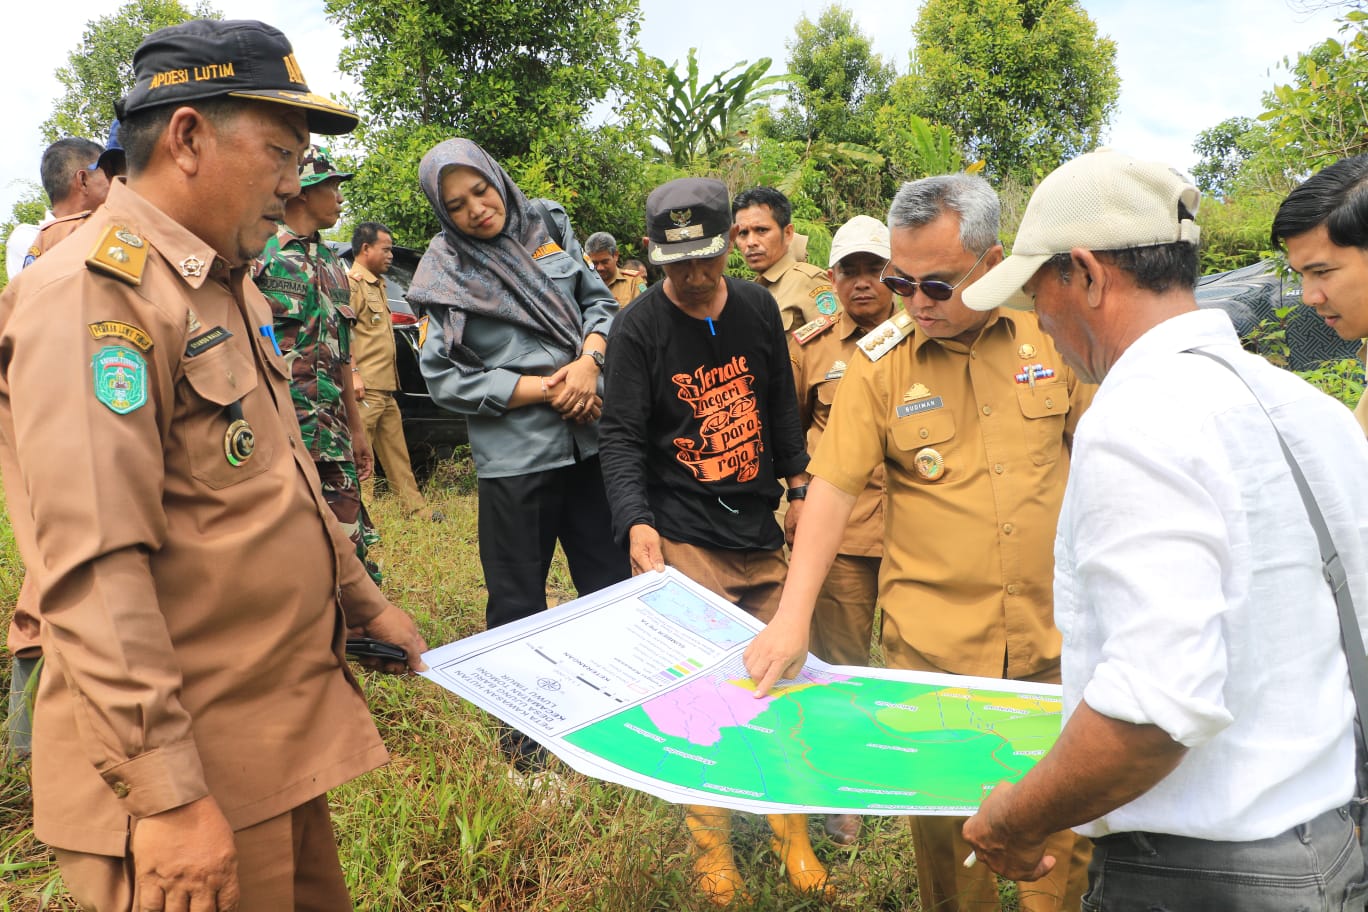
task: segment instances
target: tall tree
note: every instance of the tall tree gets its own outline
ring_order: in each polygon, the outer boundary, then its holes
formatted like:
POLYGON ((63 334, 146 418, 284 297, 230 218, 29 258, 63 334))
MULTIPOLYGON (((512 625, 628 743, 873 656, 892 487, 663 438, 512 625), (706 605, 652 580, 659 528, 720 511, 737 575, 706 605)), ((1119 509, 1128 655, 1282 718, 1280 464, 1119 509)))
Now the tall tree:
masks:
POLYGON ((1257 118, 1267 126, 1269 143, 1306 171, 1317 170, 1339 159, 1368 152, 1368 102, 1365 98, 1365 89, 1368 85, 1368 13, 1355 11, 1346 14, 1341 23, 1342 39, 1328 39, 1298 56, 1295 61, 1283 60, 1292 81, 1277 86, 1263 97, 1264 112, 1257 118))
POLYGON ((360 98, 352 99, 363 120, 348 144, 360 154, 347 159, 358 175, 348 186, 349 210, 390 224, 402 244, 421 244, 438 229, 417 182, 417 166, 426 150, 443 139, 461 135, 480 144, 519 180, 524 164, 534 184, 550 171, 563 182, 546 193, 564 203, 576 222, 620 230, 605 180, 619 176, 645 140, 635 127, 636 37, 640 18, 638 0, 586 0, 549 10, 526 0, 326 0, 327 16, 339 25, 347 41, 338 65, 361 83, 360 98), (606 131, 584 127, 589 107, 613 96, 623 124, 606 131), (543 167, 542 157, 568 156, 554 168, 543 167))
POLYGON ((113 116, 113 103, 131 88, 133 83, 132 55, 143 39, 155 30, 196 18, 220 18, 220 14, 203 0, 192 9, 188 9, 178 0, 132 0, 113 13, 89 21, 80 43, 69 55, 66 65, 57 69, 56 76, 64 88, 52 114, 41 127, 44 141, 50 143, 64 136, 83 136, 103 143, 113 116))
POLYGON ((1267 131, 1246 117, 1232 117, 1207 130, 1201 131, 1193 145, 1193 149, 1200 157, 1199 163, 1193 166, 1192 175, 1198 187, 1205 192, 1223 197, 1229 194, 1241 167, 1255 151, 1250 142, 1249 135, 1252 130, 1264 135, 1267 131))
POLYGON ((790 85, 787 102, 767 131, 778 138, 869 144, 874 138, 871 121, 873 115, 886 100, 896 73, 893 66, 872 50, 871 39, 858 28, 850 11, 834 3, 823 10, 816 24, 803 15, 795 25, 795 37, 788 42, 790 85))
POLYGON ((1097 146, 1115 108, 1120 86, 1115 64, 1116 48, 1113 40, 1101 36, 1077 0, 927 0, 914 27, 915 45, 908 82, 915 112, 929 121, 951 127, 964 144, 970 159, 984 159, 990 176, 1010 176, 1029 185, 1062 162, 1097 146))
POLYGON ((548 127, 579 124, 590 107, 629 81, 640 16, 637 0, 585 0, 547 10, 543 4, 505 0, 325 0, 328 16, 340 25, 347 42, 339 66, 359 80, 362 90, 358 103, 368 128, 376 130, 399 126, 432 125, 476 141, 497 158, 524 154, 548 127))

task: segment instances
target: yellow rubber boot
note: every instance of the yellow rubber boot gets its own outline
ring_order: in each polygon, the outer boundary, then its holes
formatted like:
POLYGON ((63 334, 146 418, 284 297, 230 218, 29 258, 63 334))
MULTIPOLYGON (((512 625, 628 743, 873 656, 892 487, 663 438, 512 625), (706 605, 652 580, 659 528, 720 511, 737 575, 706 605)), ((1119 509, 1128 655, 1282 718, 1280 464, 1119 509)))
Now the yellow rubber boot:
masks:
POLYGON ((705 806, 687 806, 685 819, 697 849, 693 867, 698 876, 697 888, 716 905, 727 906, 738 896, 746 898, 744 885, 735 863, 731 841, 731 812, 725 809, 705 806))
POLYGON ((835 898, 835 889, 828 884, 828 872, 814 854, 808 833, 807 816, 802 814, 767 815, 774 834, 771 845, 781 860, 790 883, 798 891, 808 893, 821 893, 828 898, 835 898))

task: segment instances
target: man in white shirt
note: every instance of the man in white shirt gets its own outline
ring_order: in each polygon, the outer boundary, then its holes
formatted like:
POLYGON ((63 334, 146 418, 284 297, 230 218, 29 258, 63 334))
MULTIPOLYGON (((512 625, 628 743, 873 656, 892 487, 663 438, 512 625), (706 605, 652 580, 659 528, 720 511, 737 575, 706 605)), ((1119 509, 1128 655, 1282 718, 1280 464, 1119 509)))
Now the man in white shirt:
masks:
POLYGON ((1028 205, 1012 256, 964 293, 970 308, 1033 307, 1068 364, 1101 387, 1078 428, 1055 548, 1055 616, 1063 637, 1064 730, 1055 748, 1017 784, 999 784, 963 829, 980 862, 1013 879, 1040 877, 1054 865, 1041 849, 1046 835, 1069 825, 1096 840, 1086 910, 1338 909, 1352 897, 1363 906, 1364 859, 1347 806, 1354 793, 1354 711, 1334 599, 1324 578, 1316 537, 1263 404, 1275 418, 1325 515, 1362 622, 1368 594, 1368 447, 1347 410, 1300 380, 1243 351, 1226 315, 1195 306, 1198 190, 1165 166, 1102 150, 1067 163, 1043 181, 1028 205), (1216 352, 1246 372, 1259 400, 1231 370, 1193 350, 1216 352))

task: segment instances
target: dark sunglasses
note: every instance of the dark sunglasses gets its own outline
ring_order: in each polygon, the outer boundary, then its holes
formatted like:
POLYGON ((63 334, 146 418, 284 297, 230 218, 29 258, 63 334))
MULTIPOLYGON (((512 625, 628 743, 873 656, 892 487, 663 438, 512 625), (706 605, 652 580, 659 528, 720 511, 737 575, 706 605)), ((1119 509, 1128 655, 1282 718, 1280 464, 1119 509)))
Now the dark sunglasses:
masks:
POLYGON ((992 247, 992 245, 983 251, 972 266, 959 280, 952 284, 937 280, 918 281, 895 276, 885 275, 892 262, 887 263, 880 275, 880 282, 902 298, 911 298, 919 288, 926 297, 936 301, 945 301, 950 299, 955 291, 974 271, 992 247))

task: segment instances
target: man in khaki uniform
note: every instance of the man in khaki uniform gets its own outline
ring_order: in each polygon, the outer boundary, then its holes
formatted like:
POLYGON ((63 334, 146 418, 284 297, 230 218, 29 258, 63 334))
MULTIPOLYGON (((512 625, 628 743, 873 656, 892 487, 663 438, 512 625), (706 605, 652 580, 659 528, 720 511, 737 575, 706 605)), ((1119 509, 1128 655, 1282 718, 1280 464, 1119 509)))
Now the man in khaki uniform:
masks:
MULTIPOLYGON (((87 139, 69 138, 53 143, 45 152, 40 165, 42 179, 53 206, 54 218, 40 227, 23 261, 24 267, 73 233, 107 197, 112 178, 123 173, 122 147, 118 145, 116 119, 109 133, 109 147, 103 148, 87 139)), ((10 750, 20 756, 27 756, 31 747, 30 701, 41 654, 35 592, 29 587, 22 586, 11 620, 5 647, 14 657, 7 724, 10 750)))
MULTIPOLYGON (((884 281, 904 299, 904 310, 860 341, 810 470, 813 476, 778 614, 747 650, 746 663, 763 694, 780 675, 802 667, 813 605, 858 496, 879 464, 886 468, 886 532, 879 588, 884 656, 893 668, 1059 683, 1061 641, 1052 619, 1052 544, 1069 465, 1069 440, 1092 392, 1066 367, 1030 313, 969 311, 959 293, 1004 257, 997 236, 1000 204, 990 186, 977 176, 958 174, 905 183, 890 208, 891 252, 884 281)), ((962 838, 960 818, 911 817, 922 905, 943 910, 998 908, 996 879, 984 866, 962 867, 970 849, 962 838)), ((1061 860, 1048 878, 1020 888, 1021 908, 1034 911, 1077 909, 1086 884, 1087 842, 1066 831, 1051 837, 1051 854, 1061 860)))
POLYGON ((621 265, 619 253, 615 238, 607 232, 597 232, 590 235, 584 246, 585 256, 618 302, 620 307, 626 307, 647 288, 644 271, 621 265))
MULTIPOLYGON (((858 341, 894 315, 893 293, 879 280, 889 256, 888 228, 877 220, 861 214, 837 230, 831 247, 829 276, 842 307, 833 317, 820 317, 790 334, 789 348, 798 394, 800 416, 810 455, 815 453, 825 430, 838 385, 852 361, 856 359, 858 341)), ((818 595, 813 616, 811 651, 823 660, 840 665, 869 665, 883 541, 883 467, 879 464, 858 497, 837 552, 818 595)), ((854 844, 860 831, 860 816, 834 813, 826 818, 826 830, 833 840, 844 845, 854 844)), ((793 529, 785 528, 791 545, 793 529)))
POLYGON ((384 278, 393 261, 393 236, 383 224, 363 221, 354 229, 352 237, 353 263, 348 273, 351 307, 356 316, 352 337, 354 389, 359 400, 364 431, 375 457, 382 464, 390 489, 399 497, 407 514, 420 514, 429 519, 442 518, 427 506, 414 478, 400 414, 394 395, 399 386, 395 362, 396 355, 394 334, 384 278))
POLYGON ((284 200, 299 192, 297 164, 310 132, 346 132, 356 115, 308 91, 285 35, 261 23, 195 21, 154 32, 134 54, 135 86, 119 105, 130 176, 71 238, 17 277, 0 296, 0 463, 18 546, 39 594, 44 652, 55 673, 43 675, 35 715, 33 782, 36 837, 54 847, 67 886, 83 907, 95 909, 350 909, 326 806, 325 791, 385 762, 385 751, 341 651, 348 626, 403 646, 415 668, 424 645, 409 617, 388 603, 361 568, 322 498, 316 471, 300 443, 284 363, 270 342, 271 311, 247 276, 248 265, 274 231, 284 200))
POLYGON ((51 144, 44 153, 40 166, 42 183, 51 203, 52 219, 42 225, 24 261, 26 267, 76 230, 105 199, 110 189, 109 175, 98 166, 104 148, 89 139, 68 137, 51 144))
MULTIPOLYGON (((1293 190, 1277 211, 1271 231, 1274 248, 1286 247, 1289 265, 1302 277, 1302 300, 1344 340, 1368 340, 1368 229, 1368 203, 1361 190, 1368 178, 1368 154, 1338 161, 1317 173, 1293 190)), ((1356 406, 1355 417, 1368 435, 1368 395, 1363 395, 1356 406)), ((1368 355, 1368 344, 1358 352, 1361 361, 1368 355)))
POLYGON ((750 269, 757 274, 756 281, 769 290, 779 305, 785 330, 790 332, 823 316, 834 316, 838 307, 836 296, 826 272, 817 266, 796 260, 793 248, 794 228, 791 221, 792 203, 780 192, 770 187, 756 187, 739 193, 733 200, 733 214, 737 232, 737 245, 750 269))

